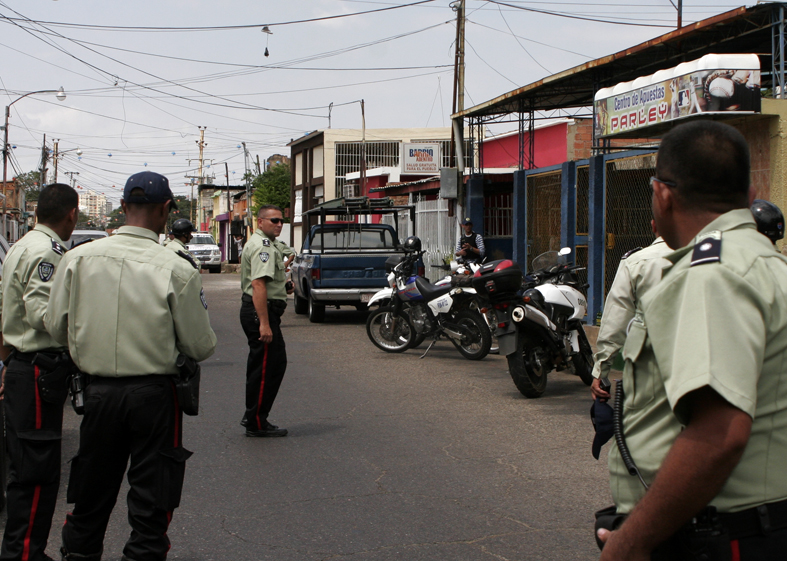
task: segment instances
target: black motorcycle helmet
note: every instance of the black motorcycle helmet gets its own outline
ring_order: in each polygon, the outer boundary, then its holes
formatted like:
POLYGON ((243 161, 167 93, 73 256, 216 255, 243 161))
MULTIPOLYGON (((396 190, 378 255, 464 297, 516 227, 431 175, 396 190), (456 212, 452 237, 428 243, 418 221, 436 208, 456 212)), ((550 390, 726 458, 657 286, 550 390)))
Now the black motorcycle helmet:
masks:
POLYGON ((185 236, 196 230, 193 225, 188 219, 182 218, 175 221, 172 226, 171 233, 175 236, 185 236))
POLYGON ((751 210, 757 226, 758 231, 770 239, 774 243, 784 237, 784 217, 782 212, 777 205, 765 200, 755 199, 751 207, 751 210))
POLYGON ((404 241, 403 247, 406 252, 420 252, 422 247, 421 240, 416 236, 410 236, 404 241))

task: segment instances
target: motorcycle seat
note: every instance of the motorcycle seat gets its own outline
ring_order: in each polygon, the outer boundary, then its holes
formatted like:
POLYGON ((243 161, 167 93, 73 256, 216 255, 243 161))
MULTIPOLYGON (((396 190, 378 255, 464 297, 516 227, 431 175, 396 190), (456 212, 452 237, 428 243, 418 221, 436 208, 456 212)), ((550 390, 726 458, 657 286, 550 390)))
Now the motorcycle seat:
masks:
POLYGON ((430 283, 422 277, 417 277, 415 283, 418 290, 426 300, 431 300, 450 292, 453 288, 450 284, 442 286, 438 286, 430 283))

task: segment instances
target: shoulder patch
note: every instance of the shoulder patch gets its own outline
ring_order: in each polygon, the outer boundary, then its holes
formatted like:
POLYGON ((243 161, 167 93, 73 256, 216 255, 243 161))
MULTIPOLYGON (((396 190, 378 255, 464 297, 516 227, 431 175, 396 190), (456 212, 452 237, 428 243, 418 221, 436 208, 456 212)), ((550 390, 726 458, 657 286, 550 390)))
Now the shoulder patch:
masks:
POLYGON ((269 253, 265 252, 261 252, 259 255, 260 260, 264 263, 266 263, 269 259, 269 253))
POLYGON ((263 246, 268 247, 272 246, 271 245, 271 243, 269 239, 265 238, 263 238, 262 242, 263 246))
POLYGON ((208 309, 208 305, 204 294, 204 289, 201 289, 200 294, 200 299, 202 303, 202 304, 206 310, 208 309))
POLYGON ((181 250, 179 250, 175 253, 179 256, 185 259, 196 269, 200 268, 199 267, 198 265, 192 257, 181 250))
POLYGON ((59 255, 64 255, 65 251, 66 251, 64 247, 58 242, 54 239, 52 239, 51 242, 52 246, 52 250, 59 255))
POLYGON ((41 262, 38 266, 38 272, 40 279, 44 282, 48 282, 52 278, 55 268, 52 263, 45 262, 41 262))
POLYGON ((719 262, 721 261, 721 257, 722 241, 720 232, 711 232, 696 243, 693 250, 690 266, 719 262))
POLYGON ((637 252, 642 250, 644 248, 640 246, 630 250, 627 252, 623 254, 622 259, 625 259, 629 257, 637 252))

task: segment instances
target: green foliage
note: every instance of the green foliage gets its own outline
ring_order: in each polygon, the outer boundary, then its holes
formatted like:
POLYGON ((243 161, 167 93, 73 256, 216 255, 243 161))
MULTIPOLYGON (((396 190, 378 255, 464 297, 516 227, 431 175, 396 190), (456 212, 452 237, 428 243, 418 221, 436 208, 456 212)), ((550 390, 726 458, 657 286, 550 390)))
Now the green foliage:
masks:
POLYGON ((25 193, 25 199, 28 201, 37 201, 38 199, 41 188, 40 183, 40 171, 32 171, 18 175, 16 178, 17 185, 23 189, 25 193))
POLYGON ((271 204, 285 209, 290 207, 290 187, 291 183, 290 168, 288 164, 278 164, 272 166, 262 174, 252 178, 252 189, 253 193, 252 198, 252 209, 255 214, 260 206, 271 204))
MULTIPOLYGON (((167 222, 167 230, 168 232, 175 220, 182 218, 192 220, 192 211, 196 210, 196 201, 190 201, 188 197, 176 195, 174 200, 178 206, 178 210, 171 211, 167 222)), ((125 215, 122 210, 121 206, 111 212, 108 218, 107 228, 114 229, 124 225, 125 223, 125 215)))

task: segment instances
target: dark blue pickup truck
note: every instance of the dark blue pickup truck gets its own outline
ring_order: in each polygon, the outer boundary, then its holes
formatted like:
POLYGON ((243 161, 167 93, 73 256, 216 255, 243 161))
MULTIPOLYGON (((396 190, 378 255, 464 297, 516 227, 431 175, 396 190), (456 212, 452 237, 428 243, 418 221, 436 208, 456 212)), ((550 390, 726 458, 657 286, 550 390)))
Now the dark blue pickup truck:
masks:
POLYGON ((392 225, 354 222, 356 216, 380 214, 396 214, 400 211, 411 211, 411 207, 369 207, 368 199, 352 204, 353 200, 339 199, 340 203, 329 201, 325 206, 308 211, 305 216, 318 215, 321 219, 319 224, 312 226, 299 254, 291 266, 292 279, 295 286, 294 296, 296 313, 307 314, 311 322, 323 322, 326 307, 353 306, 359 309, 364 309, 371 296, 388 285, 385 263, 392 255, 405 255, 396 230, 392 225), (328 217, 334 218, 332 222, 326 223, 328 217))

